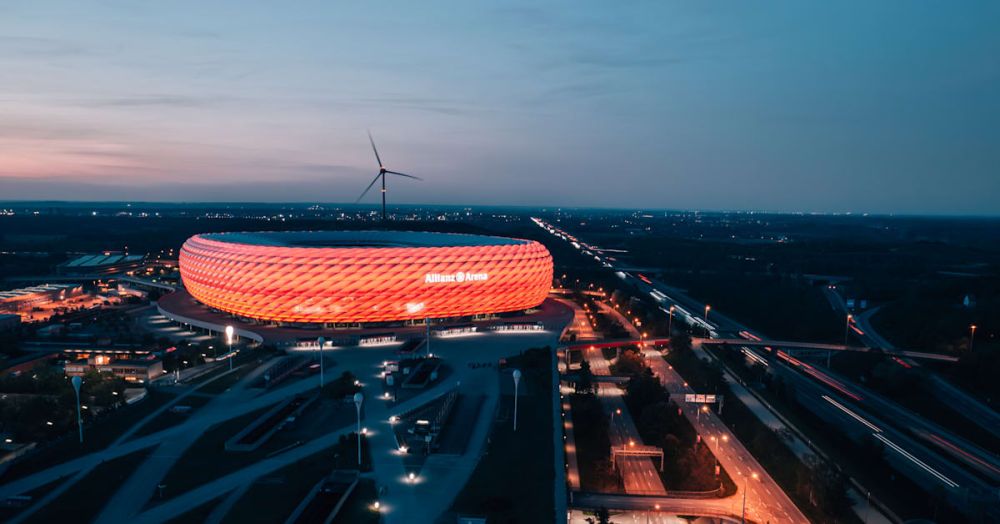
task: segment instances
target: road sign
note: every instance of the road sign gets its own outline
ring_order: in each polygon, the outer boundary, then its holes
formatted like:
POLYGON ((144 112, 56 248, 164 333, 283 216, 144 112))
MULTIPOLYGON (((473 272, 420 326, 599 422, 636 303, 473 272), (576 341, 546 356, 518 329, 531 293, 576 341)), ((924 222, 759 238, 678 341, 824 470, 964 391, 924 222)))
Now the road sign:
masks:
POLYGON ((713 394, 684 394, 684 401, 687 403, 691 403, 712 404, 717 402, 722 398, 718 396, 713 394))

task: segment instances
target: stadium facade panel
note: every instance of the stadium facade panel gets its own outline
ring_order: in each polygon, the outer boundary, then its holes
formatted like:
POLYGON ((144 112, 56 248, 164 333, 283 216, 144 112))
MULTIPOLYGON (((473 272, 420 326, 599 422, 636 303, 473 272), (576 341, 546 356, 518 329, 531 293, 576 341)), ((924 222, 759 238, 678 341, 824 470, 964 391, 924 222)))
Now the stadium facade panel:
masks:
POLYGON ((304 232, 214 233, 193 236, 184 243, 178 260, 184 286, 195 299, 208 306, 243 317, 269 321, 300 323, 342 323, 399 321, 412 319, 458 317, 521 310, 537 306, 543 301, 552 283, 553 261, 545 247, 534 241, 498 237, 424 232, 363 231, 304 232))

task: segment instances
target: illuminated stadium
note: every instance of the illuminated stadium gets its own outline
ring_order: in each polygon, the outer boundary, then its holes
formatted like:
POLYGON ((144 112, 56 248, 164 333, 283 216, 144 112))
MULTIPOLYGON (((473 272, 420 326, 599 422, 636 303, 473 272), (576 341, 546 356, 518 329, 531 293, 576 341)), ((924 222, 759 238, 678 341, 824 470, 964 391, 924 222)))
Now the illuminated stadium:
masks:
POLYGON ((550 288, 553 269, 552 258, 543 245, 533 241, 499 237, 443 233, 376 231, 306 231, 302 232, 256 232, 200 234, 187 239, 180 252, 179 263, 183 284, 192 297, 206 306, 244 318, 285 323, 364 323, 459 317, 523 310, 540 305, 550 288))

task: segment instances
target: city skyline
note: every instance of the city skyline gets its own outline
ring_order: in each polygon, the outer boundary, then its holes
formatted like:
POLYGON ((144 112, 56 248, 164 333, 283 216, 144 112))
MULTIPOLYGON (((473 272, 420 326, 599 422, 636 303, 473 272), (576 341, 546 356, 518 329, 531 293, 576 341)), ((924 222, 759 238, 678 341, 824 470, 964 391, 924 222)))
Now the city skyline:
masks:
POLYGON ((0 133, 0 195, 13 200, 353 202, 370 179, 372 158, 365 131, 371 129, 388 166, 425 178, 424 182, 392 184, 389 204, 495 205, 910 214, 995 215, 1000 180, 993 172, 1000 155, 992 146, 1000 132, 1000 96, 991 89, 1000 74, 995 55, 1000 38, 992 28, 999 8, 984 1, 957 10, 944 6, 906 4, 748 7, 567 5, 547 8, 523 6, 330 6, 316 3, 289 10, 264 5, 162 6, 50 2, 3 7, 0 28, 6 81, 0 92, 4 115, 0 133))

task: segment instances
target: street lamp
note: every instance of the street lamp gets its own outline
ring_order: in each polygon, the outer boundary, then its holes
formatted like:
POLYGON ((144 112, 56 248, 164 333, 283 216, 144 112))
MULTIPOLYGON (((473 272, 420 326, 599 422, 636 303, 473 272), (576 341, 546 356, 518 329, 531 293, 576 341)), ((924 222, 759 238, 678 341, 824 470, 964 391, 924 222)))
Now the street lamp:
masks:
POLYGON ((360 410, 364 399, 364 395, 360 392, 356 392, 353 398, 356 407, 357 419, 357 432, 358 462, 359 468, 361 465, 361 431, 360 410))
POLYGON ((705 306, 704 315, 704 319, 706 323, 708 320, 708 316, 710 309, 711 311, 711 306, 707 304, 705 306))
POLYGON ((973 348, 975 334, 977 327, 975 324, 971 324, 973 325, 970 325, 970 334, 969 351, 971 352, 973 348))
POLYGON ((325 338, 321 336, 318 339, 319 350, 320 370, 320 388, 324 387, 325 382, 324 375, 324 364, 323 351, 325 344, 325 338))
POLYGON ((848 339, 850 326, 853 319, 853 315, 849 313, 846 317, 844 336, 844 345, 847 346, 848 344, 848 339))
POLYGON ((233 364, 232 345, 233 341, 234 329, 230 324, 225 327, 225 335, 229 356, 230 372, 233 368, 233 364))
POLYGON ((748 487, 748 482, 749 478, 757 479, 758 477, 757 473, 753 472, 755 473, 751 473, 750 477, 744 476, 744 488, 742 506, 742 511, 741 522, 744 524, 746 523, 746 499, 748 487))
POLYGON ((521 371, 517 369, 514 369, 512 375, 514 383, 514 412, 513 429, 516 433, 517 427, 517 418, 518 396, 518 388, 521 377, 521 371))
POLYGON ((80 389, 82 381, 81 377, 75 376, 71 378, 71 382, 75 392, 77 401, 77 418, 79 433, 79 439, 81 445, 83 442, 83 434, 82 423, 80 395, 80 389))
POLYGON ((674 315, 675 309, 676 309, 674 305, 671 305, 669 309, 668 330, 668 337, 672 336, 672 322, 674 315))

